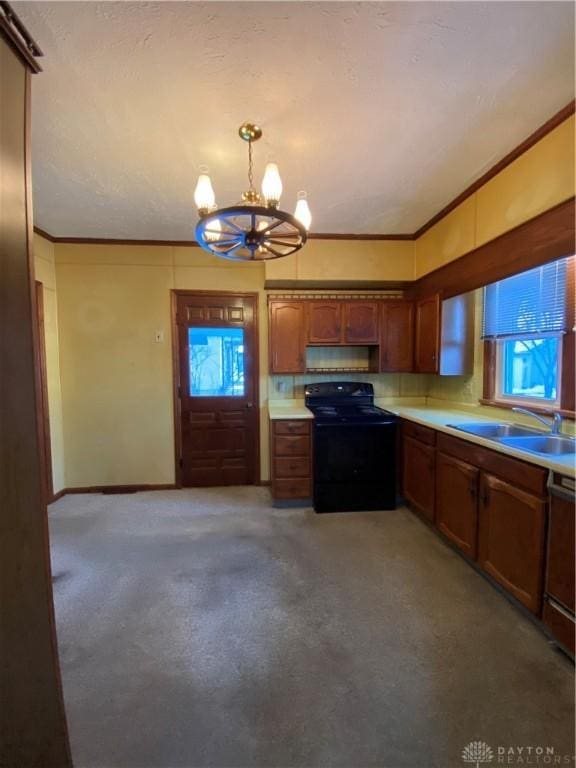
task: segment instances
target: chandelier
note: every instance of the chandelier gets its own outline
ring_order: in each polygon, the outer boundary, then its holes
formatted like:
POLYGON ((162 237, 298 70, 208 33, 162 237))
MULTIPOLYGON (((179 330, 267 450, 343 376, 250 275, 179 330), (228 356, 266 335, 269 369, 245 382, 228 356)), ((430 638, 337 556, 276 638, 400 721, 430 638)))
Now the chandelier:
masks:
POLYGON ((267 163, 261 187, 261 194, 254 188, 253 173, 253 143, 262 137, 261 127, 247 121, 239 129, 239 137, 248 143, 248 190, 242 193, 241 202, 226 208, 217 208, 215 196, 207 167, 201 167, 194 198, 200 217, 195 230, 196 240, 201 247, 218 256, 239 261, 252 261, 267 260, 287 256, 299 250, 305 244, 311 221, 311 215, 305 192, 298 192, 294 216, 278 208, 282 192, 282 183, 277 164, 272 162, 267 163))

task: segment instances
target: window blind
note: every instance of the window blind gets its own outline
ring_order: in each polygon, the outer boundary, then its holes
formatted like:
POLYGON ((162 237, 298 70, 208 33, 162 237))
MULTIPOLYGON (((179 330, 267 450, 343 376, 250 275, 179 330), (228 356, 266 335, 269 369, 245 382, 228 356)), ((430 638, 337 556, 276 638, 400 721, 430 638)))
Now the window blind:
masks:
POLYGON ((482 338, 500 338, 524 336, 543 336, 561 333, 567 331, 567 279, 569 258, 564 258, 505 279, 484 287, 484 305, 482 338))

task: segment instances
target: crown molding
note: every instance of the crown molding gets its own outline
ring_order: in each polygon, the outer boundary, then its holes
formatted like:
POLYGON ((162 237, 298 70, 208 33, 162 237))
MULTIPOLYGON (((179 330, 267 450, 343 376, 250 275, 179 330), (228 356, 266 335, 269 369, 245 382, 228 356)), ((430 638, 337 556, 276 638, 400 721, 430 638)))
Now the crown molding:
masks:
MULTIPOLYGON (((575 113, 576 101, 573 100, 552 117, 472 184, 461 193, 423 225, 413 233, 389 234, 319 233, 310 233, 307 239, 369 241, 415 241, 484 185, 562 123, 575 113)), ((69 237, 56 237, 35 225, 34 231, 51 242, 57 243, 105 245, 137 245, 199 247, 197 242, 193 240, 157 240, 69 237)), ((0 1, 0 7, 7 4, 0 1)))

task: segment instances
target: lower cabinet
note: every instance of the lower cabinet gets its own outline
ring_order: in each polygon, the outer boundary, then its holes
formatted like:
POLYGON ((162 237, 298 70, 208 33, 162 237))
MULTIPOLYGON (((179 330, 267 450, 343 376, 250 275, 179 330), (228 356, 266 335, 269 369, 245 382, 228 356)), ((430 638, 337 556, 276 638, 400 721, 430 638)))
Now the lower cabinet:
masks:
MULTIPOLYGON (((562 498, 553 487, 550 503, 548 534, 547 568, 545 586, 545 600, 543 610, 543 621, 563 645, 573 654, 575 653, 575 523, 575 508, 572 494, 567 494, 562 498)), ((555 485, 563 479, 555 476, 555 485)))
POLYGON ((411 436, 405 435, 403 442, 403 494, 407 500, 430 520, 434 520, 435 484, 435 448, 418 440, 411 436))
POLYGON ((532 612, 539 615, 542 607, 547 503, 546 488, 547 470, 497 452, 411 422, 403 421, 403 493, 408 503, 434 521, 440 532, 532 612))
POLYGON ((530 610, 534 613, 539 613, 541 608, 544 553, 546 501, 522 490, 490 474, 482 474, 480 481, 480 491, 478 561, 482 568, 530 610))
POLYGON ((271 453, 271 486, 273 499, 281 501, 294 500, 309 500, 312 495, 311 462, 311 439, 310 424, 308 420, 272 420, 270 431, 271 453))
POLYGON ((479 477, 480 473, 478 469, 472 465, 439 451, 436 457, 436 524, 439 530, 467 555, 472 559, 476 559, 477 548, 478 510, 477 506, 479 477))

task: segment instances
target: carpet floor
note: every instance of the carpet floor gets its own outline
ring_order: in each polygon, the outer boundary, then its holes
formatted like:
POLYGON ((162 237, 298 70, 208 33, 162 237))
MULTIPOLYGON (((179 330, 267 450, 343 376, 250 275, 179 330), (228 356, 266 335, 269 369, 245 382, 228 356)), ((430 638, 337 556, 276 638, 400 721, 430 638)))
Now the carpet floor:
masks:
MULTIPOLYGON (((574 667, 535 626, 409 511, 316 515, 310 510, 273 510, 266 488, 241 487, 140 493, 131 495, 70 495, 51 505, 49 518, 59 647, 75 768, 446 768, 463 765, 462 750, 470 741, 485 740, 498 763, 498 749, 548 747, 558 756, 574 755, 574 667)), ((506 765, 526 765, 522 762, 508 755, 506 765)))

